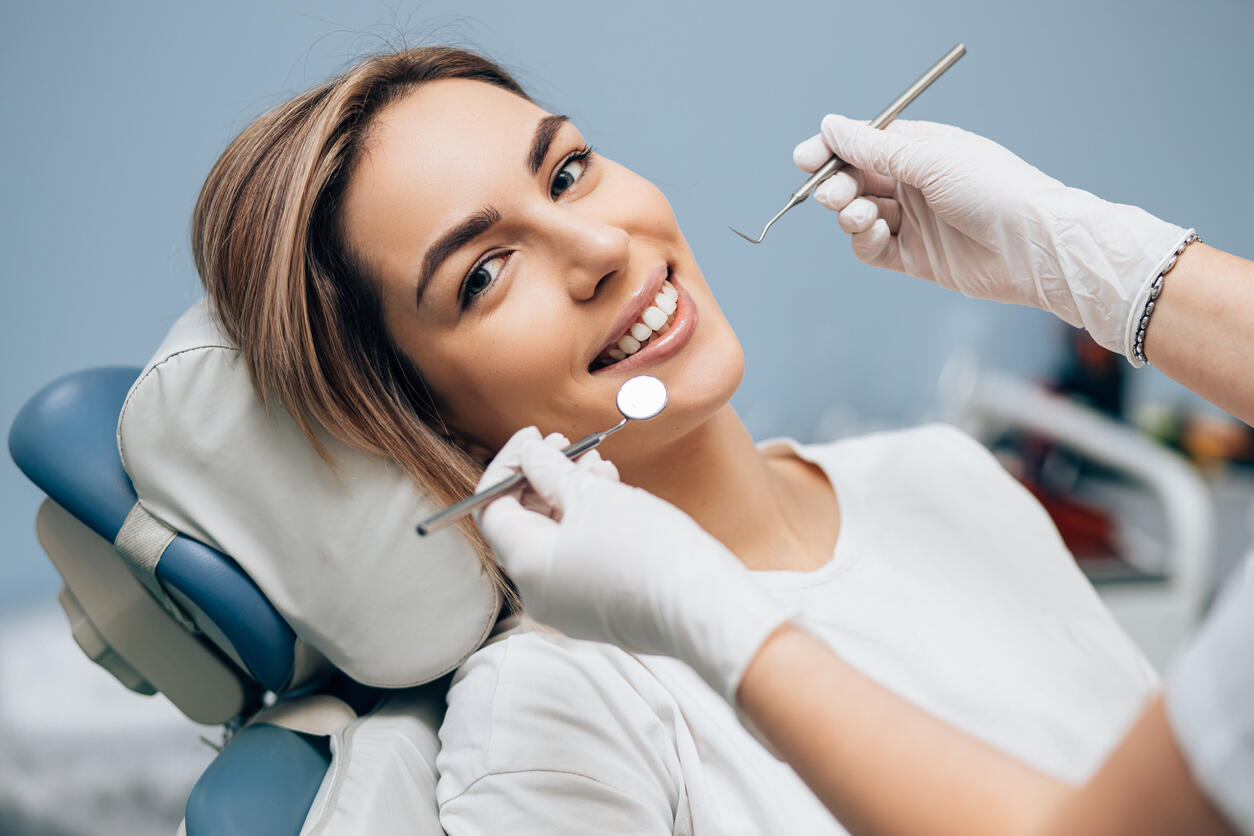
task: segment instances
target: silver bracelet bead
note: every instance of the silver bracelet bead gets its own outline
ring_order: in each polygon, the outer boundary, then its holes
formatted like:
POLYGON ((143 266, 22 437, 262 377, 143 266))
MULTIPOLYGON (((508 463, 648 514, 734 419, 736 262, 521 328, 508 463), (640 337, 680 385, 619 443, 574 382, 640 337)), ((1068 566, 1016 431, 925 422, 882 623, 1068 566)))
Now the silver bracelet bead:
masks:
POLYGON ((1142 363, 1148 362, 1144 352, 1144 344, 1147 327, 1155 307, 1155 301, 1161 293, 1165 276, 1176 264, 1179 257, 1187 246, 1196 241, 1202 241, 1195 231, 1179 245, 1174 254, 1167 262, 1154 281, 1134 338, 1133 354, 1138 361, 1142 363))

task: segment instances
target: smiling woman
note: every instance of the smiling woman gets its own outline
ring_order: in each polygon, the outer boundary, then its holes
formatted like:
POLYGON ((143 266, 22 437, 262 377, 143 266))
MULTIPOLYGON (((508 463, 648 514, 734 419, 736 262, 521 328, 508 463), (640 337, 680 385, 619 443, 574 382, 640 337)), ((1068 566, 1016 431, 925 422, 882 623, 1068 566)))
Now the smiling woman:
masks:
MULTIPOLYGON (((393 460, 440 502, 453 502, 474 488, 481 467, 454 443, 416 367, 398 350, 381 322, 381 288, 367 277, 357 256, 345 246, 340 207, 351 172, 369 142, 374 116, 410 90, 443 78, 465 78, 525 98, 522 88, 502 69, 484 58, 456 49, 433 48, 380 56, 274 109, 249 126, 224 152, 204 183, 193 217, 192 234, 195 263, 223 329, 239 347, 260 398, 277 398, 319 447, 311 426, 316 423, 350 446, 393 460)), ((510 595, 506 582, 478 533, 466 522, 462 525, 496 583, 510 595)))
MULTIPOLYGON (((668 384, 680 394, 668 432, 697 427, 728 399, 743 372, 738 342, 714 302, 663 195, 640 176, 592 152, 574 124, 503 88, 463 79, 428 83, 378 113, 365 151, 355 165, 342 204, 342 233, 347 250, 380 290, 385 331, 420 373, 442 420, 463 448, 485 460, 520 426, 535 425, 574 436, 614 421, 614 393, 627 373, 670 360, 682 346, 685 358, 667 364, 668 384), (611 345, 633 358, 606 366, 611 345)), ((630 450, 642 445, 639 436, 631 447, 609 448, 621 466, 631 467, 630 450)), ((644 446, 659 445, 668 435, 658 434, 644 446)))
MULTIPOLYGON (((377 57, 264 115, 231 144, 208 178, 197 207, 193 233, 198 267, 225 332, 239 344, 259 396, 279 399, 314 439, 317 426, 360 450, 392 460, 443 504, 471 494, 484 464, 522 426, 574 437, 616 423, 615 394, 625 379, 645 371, 665 382, 671 400, 664 414, 616 434, 601 447, 625 481, 671 502, 722 543, 852 664, 956 726, 1059 778, 1080 778, 1099 761, 1156 682, 1153 673, 1097 600, 1039 506, 978 445, 950 428, 932 427, 823 445, 755 444, 729 403, 744 373, 744 356, 661 192, 644 178, 593 151, 574 123, 531 102, 506 72, 484 58, 448 48, 423 48, 377 57)), ((441 734, 439 801, 448 833, 841 833, 841 828, 799 779, 749 736, 720 696, 680 662, 572 640, 509 615, 454 677, 441 734)), ((639 549, 669 549, 682 562, 686 546, 638 530, 639 549)), ((463 524, 498 584, 508 584, 469 521, 463 524)))

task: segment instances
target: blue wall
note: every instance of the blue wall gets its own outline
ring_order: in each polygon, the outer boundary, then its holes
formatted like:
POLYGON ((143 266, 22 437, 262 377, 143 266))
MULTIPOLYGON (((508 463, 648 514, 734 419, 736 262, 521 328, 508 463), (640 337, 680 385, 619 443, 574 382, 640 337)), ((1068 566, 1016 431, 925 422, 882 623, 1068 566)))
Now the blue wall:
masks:
MULTIPOLYGON (((56 375, 93 364, 142 364, 175 317, 201 294, 188 254, 188 219, 201 181, 227 141, 260 112, 403 33, 480 48, 512 68, 541 102, 573 116, 598 149, 652 178, 668 194, 707 276, 745 343, 749 371, 735 403, 755 434, 818 439, 839 426, 907 423, 927 416, 943 362, 955 349, 976 351, 984 364, 1030 374, 1049 367, 1061 327, 1041 313, 970 302, 906 277, 871 270, 854 261, 832 215, 813 204, 797 210, 757 249, 735 239, 725 225, 756 229, 801 181, 789 154, 830 109, 868 118, 952 44, 963 40, 970 54, 908 111, 909 116, 954 122, 995 138, 1063 181, 1197 228, 1215 245, 1254 257, 1254 164, 1248 159, 1254 126, 1254 6, 1242 0, 998 2, 789 3, 575 2, 263 2, 220 0, 212 3, 5 3, 0 9, 0 84, 4 124, 0 162, 0 318, 0 426, 7 427, 24 399, 56 375)), ((9 534, 0 569, 0 611, 53 598, 56 580, 32 533, 39 495, 5 457, 0 466, 0 520, 9 534)), ((1136 375, 1138 399, 1176 402, 1184 393, 1152 370, 1136 375)))

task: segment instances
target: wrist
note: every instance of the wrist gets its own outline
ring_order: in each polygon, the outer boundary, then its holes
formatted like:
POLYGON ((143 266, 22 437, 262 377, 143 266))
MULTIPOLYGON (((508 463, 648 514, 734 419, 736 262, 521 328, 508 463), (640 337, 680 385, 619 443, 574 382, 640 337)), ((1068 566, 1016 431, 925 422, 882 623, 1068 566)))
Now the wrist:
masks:
POLYGON ((778 625, 761 644, 747 666, 732 695, 732 704, 742 725, 769 752, 779 760, 785 760, 758 720, 766 722, 768 726, 773 725, 769 714, 772 685, 780 679, 797 674, 788 667, 805 656, 797 653, 797 648, 815 640, 791 619, 778 625))
POLYGON ((1086 192, 1068 188, 1065 205, 1057 206, 1048 223, 1054 234, 1051 242, 1061 273, 1060 294, 1048 309, 1072 325, 1083 327, 1098 344, 1115 353, 1124 355, 1135 367, 1144 364, 1134 353, 1141 322, 1157 279, 1191 231, 1154 216, 1134 205, 1110 203, 1086 192))
POLYGON ((682 624, 672 632, 681 645, 674 654, 695 669, 709 685, 734 706, 738 688, 748 668, 762 647, 780 626, 799 613, 795 605, 781 601, 753 581, 748 571, 742 569, 726 583, 707 587, 700 607, 691 599, 681 602, 678 610, 682 615, 682 624))
POLYGON ((1183 234, 1174 249, 1165 255, 1143 283, 1141 289, 1133 299, 1128 315, 1125 331, 1124 355, 1134 367, 1141 367, 1147 363, 1144 344, 1148 330, 1161 293, 1167 278, 1188 246, 1201 240, 1194 229, 1187 229, 1183 234))

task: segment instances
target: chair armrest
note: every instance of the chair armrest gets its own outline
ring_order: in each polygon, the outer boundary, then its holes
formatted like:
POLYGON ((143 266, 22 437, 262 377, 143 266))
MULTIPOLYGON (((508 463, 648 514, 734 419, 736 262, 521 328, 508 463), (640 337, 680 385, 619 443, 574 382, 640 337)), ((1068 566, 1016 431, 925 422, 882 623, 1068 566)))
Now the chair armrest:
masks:
POLYGON ((240 731, 214 760, 197 781, 187 801, 185 823, 187 836, 298 836, 329 765, 330 757, 323 740, 316 740, 277 726, 259 722, 240 731))

